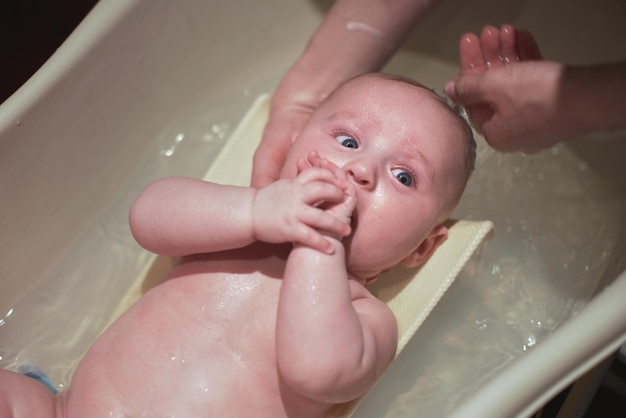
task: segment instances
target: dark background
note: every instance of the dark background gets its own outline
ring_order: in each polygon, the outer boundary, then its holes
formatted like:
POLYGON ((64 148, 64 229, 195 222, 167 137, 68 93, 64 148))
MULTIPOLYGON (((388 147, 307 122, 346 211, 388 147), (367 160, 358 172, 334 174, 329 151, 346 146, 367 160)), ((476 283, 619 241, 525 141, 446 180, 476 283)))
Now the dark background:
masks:
POLYGON ((0 0, 0 103, 4 101, 37 71, 68 36, 97 2, 97 0, 0 0))

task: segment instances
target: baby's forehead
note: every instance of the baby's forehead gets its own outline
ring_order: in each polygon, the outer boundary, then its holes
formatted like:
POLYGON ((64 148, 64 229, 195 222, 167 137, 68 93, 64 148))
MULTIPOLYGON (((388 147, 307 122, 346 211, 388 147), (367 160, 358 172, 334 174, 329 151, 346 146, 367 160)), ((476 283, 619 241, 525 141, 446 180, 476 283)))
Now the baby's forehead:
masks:
POLYGON ((358 76, 346 82, 339 88, 335 91, 334 95, 345 98, 353 98, 358 97, 370 100, 379 100, 382 98, 386 98, 385 102, 393 103, 396 100, 400 101, 404 98, 411 98, 414 102, 424 106, 429 106, 438 107, 442 110, 448 112, 453 112, 445 100, 431 89, 424 85, 414 80, 404 77, 380 73, 369 73, 358 76))
POLYGON ((382 73, 367 73, 353 78, 345 83, 348 85, 352 84, 355 85, 367 85, 376 88, 390 88, 391 85, 401 89, 423 91, 434 97, 438 97, 432 90, 423 84, 415 80, 401 76, 382 73))
POLYGON ((382 114, 400 111, 411 111, 420 113, 426 110, 435 114, 441 115, 445 118, 451 117, 456 120, 457 115, 445 99, 426 86, 414 80, 398 76, 381 73, 368 73, 354 78, 346 82, 335 91, 328 99, 335 104, 334 109, 338 107, 355 111, 359 109, 367 113, 382 114))

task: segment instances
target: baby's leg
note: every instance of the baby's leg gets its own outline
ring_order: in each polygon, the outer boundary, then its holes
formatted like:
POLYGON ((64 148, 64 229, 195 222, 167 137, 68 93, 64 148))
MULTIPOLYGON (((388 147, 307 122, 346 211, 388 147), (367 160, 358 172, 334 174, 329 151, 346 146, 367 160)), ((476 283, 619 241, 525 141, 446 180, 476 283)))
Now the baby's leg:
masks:
POLYGON ((53 395, 47 387, 33 379, 11 371, 0 369, 0 417, 29 418, 33 417, 62 418, 62 405, 60 399, 53 395))

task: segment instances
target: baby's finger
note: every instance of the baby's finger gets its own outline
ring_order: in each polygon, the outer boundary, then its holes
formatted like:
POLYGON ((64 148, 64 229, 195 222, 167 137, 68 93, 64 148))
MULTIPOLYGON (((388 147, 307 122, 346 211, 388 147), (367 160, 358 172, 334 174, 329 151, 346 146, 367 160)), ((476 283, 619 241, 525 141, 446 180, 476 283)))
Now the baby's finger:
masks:
POLYGON ((299 158, 298 158, 296 166, 297 168, 297 173, 299 174, 306 170, 306 169, 311 167, 310 163, 308 162, 306 158, 302 157, 301 157, 299 158))
POLYGON ((322 234, 312 228, 308 227, 304 225, 300 225, 297 229, 294 241, 298 243, 327 254, 334 254, 334 248, 331 242, 326 239, 322 234))
POLYGON ((319 164, 320 166, 321 167, 330 171, 337 177, 337 179, 343 182, 347 181, 348 179, 343 169, 342 169, 338 166, 327 159, 325 158, 320 158, 319 164))
POLYGON ((308 168, 298 175, 297 180, 302 184, 306 184, 314 182, 324 182, 332 184, 336 184, 338 181, 333 173, 327 169, 315 167, 308 168))
POLYGON ((344 191, 344 201, 343 203, 348 210, 353 211, 356 206, 357 200, 356 190, 355 186, 351 182, 347 182, 347 187, 344 191))
POLYGON ((326 203, 338 203, 343 202, 345 195, 343 190, 336 185, 319 181, 315 182, 307 183, 304 188, 303 194, 304 192, 303 201, 308 205, 312 205, 319 202, 326 203))
POLYGON ((317 151, 310 151, 308 155, 307 156, 307 160, 311 165, 312 166, 319 167, 319 161, 321 158, 318 153, 317 151))
POLYGON ((309 210, 303 212, 299 218, 302 222, 318 231, 323 231, 330 234, 340 236, 346 236, 350 234, 351 230, 349 223, 350 218, 343 219, 343 220, 325 211, 314 208, 309 208, 309 210))

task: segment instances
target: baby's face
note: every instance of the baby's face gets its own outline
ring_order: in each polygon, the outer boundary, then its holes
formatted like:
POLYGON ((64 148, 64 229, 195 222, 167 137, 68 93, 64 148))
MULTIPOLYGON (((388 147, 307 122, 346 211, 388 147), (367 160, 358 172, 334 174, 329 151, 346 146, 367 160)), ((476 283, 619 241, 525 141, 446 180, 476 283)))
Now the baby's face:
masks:
POLYGON ((344 239, 348 254, 348 271, 360 278, 372 277, 397 264, 418 247, 432 229, 446 218, 452 205, 451 199, 463 177, 463 156, 464 132, 450 110, 426 89, 368 74, 353 80, 346 84, 319 106, 291 147, 281 176, 291 178, 297 174, 296 161, 313 150, 345 171, 348 177, 356 185, 357 205, 353 217, 353 235, 344 239))

